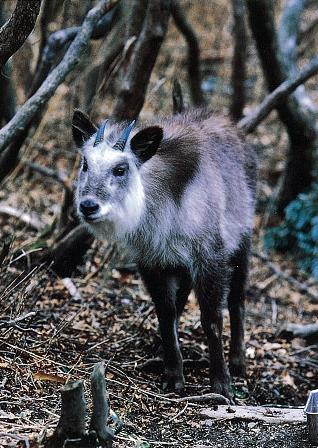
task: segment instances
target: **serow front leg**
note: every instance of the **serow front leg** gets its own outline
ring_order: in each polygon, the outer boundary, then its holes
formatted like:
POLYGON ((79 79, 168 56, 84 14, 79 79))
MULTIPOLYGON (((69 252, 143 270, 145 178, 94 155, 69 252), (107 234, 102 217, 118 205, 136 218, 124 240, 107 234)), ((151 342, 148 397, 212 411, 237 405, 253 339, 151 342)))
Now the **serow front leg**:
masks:
POLYGON ((164 272, 160 272, 146 271, 142 270, 141 275, 151 296, 154 301, 159 324, 159 328, 162 341, 164 368, 162 383, 163 390, 181 392, 184 387, 183 362, 178 340, 177 331, 177 321, 176 298, 177 285, 174 277, 164 272))

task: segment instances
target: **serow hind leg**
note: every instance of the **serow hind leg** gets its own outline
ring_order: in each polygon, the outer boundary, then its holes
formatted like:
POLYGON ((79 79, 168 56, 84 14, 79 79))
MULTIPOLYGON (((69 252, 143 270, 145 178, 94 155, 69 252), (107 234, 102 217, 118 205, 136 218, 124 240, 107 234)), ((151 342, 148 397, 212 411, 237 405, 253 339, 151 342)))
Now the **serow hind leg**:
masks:
POLYGON ((248 236, 243 240, 239 249, 232 259, 232 268, 233 268, 230 285, 230 289, 228 297, 228 304, 231 328, 231 338, 229 360, 230 371, 233 376, 244 376, 246 368, 245 363, 244 325, 245 317, 245 291, 248 269, 248 259, 250 244, 250 240, 248 236))
POLYGON ((154 302, 158 319, 160 333, 162 341, 163 352, 164 370, 162 385, 164 390, 171 390, 179 392, 184 388, 183 362, 177 335, 177 320, 176 297, 177 285, 175 277, 169 271, 152 270, 140 269, 141 276, 154 302))
POLYGON ((223 324, 222 305, 226 290, 226 284, 227 278, 220 266, 222 265, 222 260, 219 265, 212 266, 203 273, 198 279, 195 289, 199 304, 201 313, 201 323, 206 336, 209 350, 210 360, 210 378, 211 388, 213 392, 221 394, 231 399, 230 390, 230 380, 228 371, 224 357, 222 337, 223 324))

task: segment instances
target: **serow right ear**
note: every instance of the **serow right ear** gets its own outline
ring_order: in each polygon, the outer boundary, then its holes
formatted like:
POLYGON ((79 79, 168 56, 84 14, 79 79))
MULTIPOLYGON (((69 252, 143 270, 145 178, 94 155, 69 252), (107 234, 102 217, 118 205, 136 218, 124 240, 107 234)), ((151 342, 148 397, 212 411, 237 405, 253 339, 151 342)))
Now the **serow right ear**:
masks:
POLYGON ((77 146, 80 147, 97 131, 97 127, 92 123, 87 115, 79 110, 75 110, 73 116, 72 124, 72 128, 73 138, 77 146))

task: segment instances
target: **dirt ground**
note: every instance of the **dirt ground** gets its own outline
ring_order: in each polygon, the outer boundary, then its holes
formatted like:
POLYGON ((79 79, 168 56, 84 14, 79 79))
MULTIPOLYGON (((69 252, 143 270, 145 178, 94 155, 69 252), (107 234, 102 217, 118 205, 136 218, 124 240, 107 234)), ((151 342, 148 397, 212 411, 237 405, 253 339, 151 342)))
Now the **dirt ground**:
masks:
MULTIPOLYGON (((154 307, 133 266, 118 260, 107 261, 109 247, 107 242, 95 242, 84 263, 70 280, 58 278, 47 265, 42 265, 30 270, 30 253, 50 243, 43 229, 40 233, 16 219, 0 216, 0 234, 2 243, 9 236, 15 235, 9 255, 0 268, 0 427, 0 446, 39 447, 39 441, 56 426, 60 411, 59 389, 67 380, 84 379, 88 405, 91 410, 89 375, 95 363, 101 360, 107 361, 107 379, 111 408, 124 423, 122 431, 116 437, 113 447, 138 448, 175 446, 187 448, 222 447, 277 447, 300 448, 309 446, 305 425, 271 425, 252 422, 211 422, 199 412, 210 403, 176 402, 173 394, 163 395, 160 386, 160 371, 146 371, 144 363, 158 355, 159 341, 154 307), (1 323, 26 314, 24 319, 9 327, 1 323)), ((271 271, 270 267, 256 256, 251 256, 250 279, 247 295, 247 378, 233 378, 232 388, 236 404, 283 406, 303 406, 310 390, 318 387, 318 345, 307 346, 300 338, 288 341, 275 336, 286 322, 312 323, 317 319, 318 305, 271 271)), ((47 227, 58 217, 63 194, 60 185, 25 168, 23 160, 28 159, 75 176, 78 158, 71 141, 70 118, 74 104, 78 102, 76 77, 81 69, 58 89, 50 103, 41 125, 25 149, 21 164, 1 187, 0 202, 24 211, 47 227)), ((215 110, 227 111, 230 99, 229 88, 231 53, 231 18, 228 2, 216 0, 212 14, 209 0, 203 0, 200 8, 189 1, 183 2, 200 39, 206 98, 215 110)), ((255 225, 254 252, 263 251, 261 240, 263 234, 267 205, 282 170, 285 156, 286 136, 273 113, 249 139, 256 145, 260 160, 259 202, 255 225)), ((171 81, 180 72, 181 83, 187 85, 185 68, 186 46, 172 24, 152 77, 141 119, 171 111, 171 81)), ((195 298, 191 296, 180 324, 180 339, 185 362, 186 396, 201 395, 209 392, 206 344, 200 324, 199 310, 195 298)), ((264 96, 263 83, 254 48, 250 43, 249 53, 248 102, 246 113, 264 96)), ((270 253, 270 258, 286 273, 317 287, 317 282, 298 272, 292 259, 270 253)), ((106 115, 112 100, 111 94, 95 106, 94 116, 99 120, 106 115)), ((227 356, 229 341, 229 318, 225 308, 224 344, 227 356)), ((308 83, 313 98, 318 101, 318 87, 313 83, 308 83)), ((93 44, 90 55, 98 55, 99 44, 93 44)))

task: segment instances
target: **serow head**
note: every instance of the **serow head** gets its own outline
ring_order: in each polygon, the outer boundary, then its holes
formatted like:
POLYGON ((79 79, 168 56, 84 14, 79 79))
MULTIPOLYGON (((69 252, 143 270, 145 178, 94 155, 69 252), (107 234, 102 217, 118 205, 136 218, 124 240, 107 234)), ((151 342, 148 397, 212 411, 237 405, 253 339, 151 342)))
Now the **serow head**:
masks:
POLYGON ((144 210, 145 200, 142 178, 142 170, 143 164, 156 154, 163 137, 163 129, 157 126, 148 127, 136 132, 134 129, 135 121, 128 124, 112 124, 106 120, 97 128, 84 113, 76 109, 73 116, 72 130, 74 141, 81 151, 82 159, 78 177, 76 196, 76 209, 80 219, 89 224, 97 233, 101 231, 102 223, 108 223, 113 224, 115 230, 120 233, 130 231, 138 224, 144 210))

